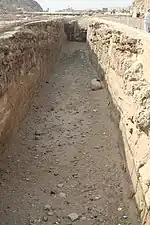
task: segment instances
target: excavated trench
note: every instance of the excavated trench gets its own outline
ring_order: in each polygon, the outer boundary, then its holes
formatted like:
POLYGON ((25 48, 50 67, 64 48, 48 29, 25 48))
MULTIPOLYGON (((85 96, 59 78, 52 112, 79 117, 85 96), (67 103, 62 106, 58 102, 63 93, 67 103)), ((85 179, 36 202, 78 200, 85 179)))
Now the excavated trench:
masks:
POLYGON ((40 90, 36 95, 31 108, 19 131, 11 141, 5 152, 1 158, 0 167, 0 225, 31 225, 35 224, 44 225, 60 224, 64 225, 79 224, 123 225, 136 225, 141 224, 135 202, 132 196, 132 185, 127 171, 122 138, 117 123, 119 120, 119 115, 112 102, 108 90, 103 80, 103 89, 92 92, 91 87, 91 81, 93 78, 102 77, 102 71, 96 71, 92 65, 89 55, 89 51, 86 44, 86 29, 83 29, 77 33, 69 29, 67 24, 65 28, 68 41, 64 42, 61 53, 53 70, 50 77, 49 74, 41 84, 40 90))

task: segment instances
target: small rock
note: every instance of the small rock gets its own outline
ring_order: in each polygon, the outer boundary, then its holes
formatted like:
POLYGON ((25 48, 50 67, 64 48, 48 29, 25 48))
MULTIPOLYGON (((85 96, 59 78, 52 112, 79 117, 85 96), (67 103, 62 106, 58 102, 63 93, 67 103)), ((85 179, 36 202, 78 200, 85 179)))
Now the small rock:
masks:
POLYGON ((58 176, 59 174, 60 173, 56 172, 55 171, 54 176, 58 176))
POLYGON ((118 211, 121 211, 123 209, 120 207, 119 206, 118 211))
POLYGON ((0 186, 4 187, 5 185, 1 180, 0 182, 0 186))
POLYGON ((54 215, 53 212, 47 212, 48 217, 49 216, 53 216, 54 215))
POLYGON ((58 184, 57 187, 59 188, 61 188, 65 185, 63 184, 58 184))
POLYGON ((55 195, 57 193, 53 190, 51 190, 50 195, 55 195))
POLYGON ((102 85, 100 81, 101 80, 99 80, 95 78, 95 80, 94 78, 91 82, 91 87, 92 91, 96 91, 102 89, 102 85))
POLYGON ((124 215, 123 218, 123 219, 127 219, 129 217, 124 215))
POLYGON ((66 198, 66 194, 62 192, 60 194, 61 199, 62 198, 66 198))
POLYGON ((58 223, 61 223, 61 221, 58 217, 58 221, 57 219, 58 223))
POLYGON ((26 181, 30 181, 29 178, 25 178, 26 181))
POLYGON ((40 136, 35 136, 35 140, 40 140, 41 139, 40 136))
POLYGON ((84 221, 86 220, 86 217, 82 217, 81 220, 84 221))
POLYGON ((43 219, 44 222, 47 222, 48 221, 48 217, 46 216, 44 216, 43 219))
POLYGON ((99 200, 101 197, 102 196, 97 196, 96 195, 95 200, 99 200))
POLYGON ((68 218, 73 222, 79 219, 79 215, 76 213, 72 213, 68 215, 68 218))
POLYGON ((48 210, 48 212, 51 208, 51 205, 47 204, 44 206, 44 210, 48 210))
POLYGON ((35 225, 37 221, 36 219, 32 218, 29 220, 29 224, 31 225, 35 225))
POLYGON ((78 174, 73 174, 72 177, 77 178, 78 178, 78 174))

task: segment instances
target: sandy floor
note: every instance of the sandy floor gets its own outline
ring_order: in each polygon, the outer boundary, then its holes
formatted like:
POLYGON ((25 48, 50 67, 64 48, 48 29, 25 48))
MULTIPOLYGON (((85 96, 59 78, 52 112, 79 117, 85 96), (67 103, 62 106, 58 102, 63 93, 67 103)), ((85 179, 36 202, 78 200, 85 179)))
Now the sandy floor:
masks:
POLYGON ((123 147, 119 139, 119 132, 112 120, 109 97, 107 91, 104 89, 94 92, 91 91, 90 85, 91 79, 97 76, 95 71, 90 64, 84 44, 69 43, 65 46, 62 52, 53 72, 47 79, 35 99, 33 106, 20 131, 13 141, 0 163, 0 225, 27 225, 31 224, 48 225, 56 224, 69 225, 73 224, 80 225, 121 225, 128 224, 136 225, 140 224, 133 201, 129 200, 127 185, 128 181, 124 169, 124 163, 121 152, 123 147), (72 213, 79 215, 73 223, 67 216, 72 213))

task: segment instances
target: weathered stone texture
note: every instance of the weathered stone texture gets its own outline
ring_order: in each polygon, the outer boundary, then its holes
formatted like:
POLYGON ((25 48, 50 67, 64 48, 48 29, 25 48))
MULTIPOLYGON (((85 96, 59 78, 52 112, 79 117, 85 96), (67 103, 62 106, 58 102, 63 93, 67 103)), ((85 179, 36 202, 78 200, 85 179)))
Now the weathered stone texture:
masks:
POLYGON ((143 39, 139 38, 140 36, 135 37, 135 35, 128 35, 117 27, 117 24, 111 24, 103 21, 95 22, 89 26, 88 33, 88 44, 91 54, 91 59, 92 61, 100 72, 105 75, 109 90, 115 103, 117 106, 121 116, 120 126, 125 144, 125 153, 129 171, 133 183, 134 193, 144 222, 150 208, 150 178, 149 174, 150 162, 150 85, 148 64, 147 59, 149 50, 144 43, 143 39))
POLYGON ((21 121, 24 117, 30 105, 31 101, 41 79, 50 73, 52 67, 60 51, 62 43, 64 29, 62 21, 57 20, 53 21, 44 21, 33 23, 29 23, 20 28, 20 30, 11 34, 6 38, 1 37, 0 40, 0 142, 1 147, 5 144, 8 137, 17 130, 21 121))
POLYGON ((69 21, 65 22, 64 26, 64 30, 66 34, 68 41, 86 42, 87 30, 85 27, 81 27, 77 20, 71 20, 73 21, 69 21))
POLYGON ((139 9, 140 12, 145 12, 149 7, 150 9, 150 0, 134 0, 134 6, 138 9, 139 9))

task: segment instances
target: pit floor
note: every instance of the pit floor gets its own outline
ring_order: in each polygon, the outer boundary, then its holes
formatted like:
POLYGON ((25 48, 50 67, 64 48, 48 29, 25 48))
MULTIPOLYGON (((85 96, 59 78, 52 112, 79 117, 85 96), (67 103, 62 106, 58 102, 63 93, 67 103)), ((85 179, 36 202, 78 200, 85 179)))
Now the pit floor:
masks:
POLYGON ((56 224, 69 225, 73 224, 80 225, 92 225, 96 224, 101 225, 136 225, 141 224, 139 219, 134 200, 130 200, 130 180, 124 170, 123 147, 119 131, 112 119, 112 109, 110 106, 110 98, 107 90, 103 89, 95 92, 91 91, 91 79, 97 77, 97 74, 89 61, 85 43, 67 43, 63 48, 59 58, 52 73, 48 76, 42 85, 40 92, 36 94, 34 102, 31 109, 20 130, 1 159, 0 164, 0 225, 49 225, 56 224), (76 221, 72 222, 67 216, 72 213, 77 213, 79 217, 76 221), (44 210, 44 206, 48 204, 49 210, 44 210))

